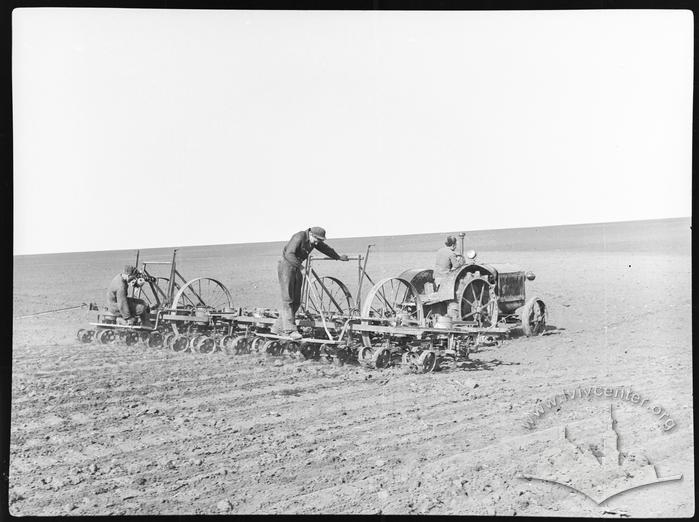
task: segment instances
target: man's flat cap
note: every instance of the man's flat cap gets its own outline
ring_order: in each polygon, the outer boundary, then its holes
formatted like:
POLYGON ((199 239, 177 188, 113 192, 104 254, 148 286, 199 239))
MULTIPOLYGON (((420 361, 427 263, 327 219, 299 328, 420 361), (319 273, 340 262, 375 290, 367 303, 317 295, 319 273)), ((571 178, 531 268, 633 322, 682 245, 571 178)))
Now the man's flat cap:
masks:
POLYGON ((309 230, 312 234, 322 241, 325 241, 326 237, 326 232, 324 228, 320 227, 311 227, 309 230))

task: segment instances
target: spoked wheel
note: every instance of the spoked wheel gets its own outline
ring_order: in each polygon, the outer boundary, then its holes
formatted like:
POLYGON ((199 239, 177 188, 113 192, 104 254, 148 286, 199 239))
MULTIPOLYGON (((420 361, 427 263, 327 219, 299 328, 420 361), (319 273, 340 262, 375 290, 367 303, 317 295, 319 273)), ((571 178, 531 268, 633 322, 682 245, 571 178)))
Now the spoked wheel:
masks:
POLYGON ((498 307, 493 285, 489 283, 487 279, 483 277, 472 278, 465 283, 458 296, 458 300, 460 304, 461 316, 461 320, 475 323, 479 327, 488 327, 493 326, 497 323, 498 317, 498 307))
POLYGON ((352 296, 345 284, 336 277, 325 276, 319 279, 314 277, 308 279, 308 302, 306 308, 306 312, 313 314, 326 316, 333 315, 350 315, 350 310, 354 307, 352 296))
MULTIPOLYGON (((232 302, 231 295, 227 288, 220 282, 211 278, 196 278, 188 282, 179 289, 173 300, 173 308, 176 308, 178 314, 184 313, 185 315, 199 313, 205 314, 232 308, 232 302)), ((177 325, 174 320, 172 324, 174 332, 179 333, 177 325)))
POLYGON ((102 344, 106 344, 113 343, 115 340, 116 336, 114 331, 110 329, 106 329, 97 332, 96 337, 97 341, 102 344))
MULTIPOLYGON (((147 281, 139 287, 135 287, 133 297, 144 300, 153 310, 159 303, 162 305, 168 302, 167 291, 169 283, 169 279, 165 277, 155 277, 153 281, 147 281)), ((179 285, 175 282, 174 287, 175 291, 179 291, 179 285)))
MULTIPOLYGON (((377 324, 387 325, 387 319, 389 323, 402 324, 406 322, 419 326, 424 326, 424 315, 423 306, 416 288, 408 280, 396 277, 390 277, 380 281, 371 288, 362 306, 362 315, 363 319, 362 324, 371 324, 370 318, 377 318, 377 324)), ((371 347, 371 337, 369 333, 362 333, 362 340, 365 347, 371 347)))
POLYGON ((172 340, 170 344, 172 351, 177 352, 182 352, 188 350, 189 346, 189 338, 183 335, 176 335, 172 340))
POLYGON ((538 297, 532 297, 525 303, 520 312, 520 316, 522 323, 522 330, 526 336, 535 336, 545 332, 547 311, 545 303, 538 297))

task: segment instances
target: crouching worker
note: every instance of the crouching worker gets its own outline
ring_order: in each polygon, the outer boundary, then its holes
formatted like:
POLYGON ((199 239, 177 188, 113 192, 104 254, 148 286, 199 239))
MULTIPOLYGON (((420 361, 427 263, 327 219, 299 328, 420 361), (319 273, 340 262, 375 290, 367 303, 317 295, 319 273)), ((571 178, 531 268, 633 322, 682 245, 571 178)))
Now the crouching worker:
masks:
POLYGON ((145 327, 152 327, 150 319, 150 307, 145 301, 127 296, 128 290, 128 285, 138 277, 139 273, 135 267, 130 265, 126 265, 122 273, 115 276, 111 282, 107 294, 107 303, 108 311, 123 318, 128 325, 133 325, 136 318, 140 318, 141 325, 145 327))
POLYGON ((326 231, 320 227, 312 227, 306 230, 295 233, 283 249, 282 256, 278 263, 278 278, 281 290, 281 308, 279 317, 271 329, 272 334, 288 336, 295 340, 302 338, 295 325, 295 315, 300 306, 302 285, 303 281, 302 265, 314 248, 318 250, 330 258, 343 261, 348 261, 348 256, 339 254, 325 243, 326 231))

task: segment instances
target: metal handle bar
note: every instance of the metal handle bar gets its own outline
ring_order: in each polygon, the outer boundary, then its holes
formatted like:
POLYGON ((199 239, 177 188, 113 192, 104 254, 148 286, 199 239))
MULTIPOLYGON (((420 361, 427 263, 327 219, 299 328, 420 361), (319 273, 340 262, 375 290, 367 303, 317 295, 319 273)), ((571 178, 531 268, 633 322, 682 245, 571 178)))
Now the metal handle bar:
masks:
MULTIPOLYGON (((338 259, 334 259, 326 257, 318 257, 312 256, 308 258, 314 261, 341 261, 338 259)), ((361 261, 364 257, 360 255, 357 256, 351 256, 353 257, 348 256, 348 261, 351 261, 356 260, 361 261)))

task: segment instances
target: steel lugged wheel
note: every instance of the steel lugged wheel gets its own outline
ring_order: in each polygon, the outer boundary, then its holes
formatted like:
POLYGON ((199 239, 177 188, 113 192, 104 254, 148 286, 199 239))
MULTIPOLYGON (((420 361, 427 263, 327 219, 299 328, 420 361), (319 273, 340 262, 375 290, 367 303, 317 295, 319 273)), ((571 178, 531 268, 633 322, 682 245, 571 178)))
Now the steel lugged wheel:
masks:
POLYGON ((544 332, 546 327, 546 317, 547 315, 546 306, 542 299, 538 297, 532 297, 525 303, 520 312, 520 316, 522 323, 522 330, 526 336, 533 336, 538 335, 544 332))
POLYGON ((114 343, 116 336, 114 331, 110 329, 105 329, 107 330, 102 330, 97 333, 96 338, 101 344, 105 344, 114 343))
POLYGON ((340 280, 334 277, 326 276, 319 279, 309 277, 308 300, 306 311, 312 314, 327 316, 338 315, 349 315, 351 310, 354 306, 352 296, 345 284, 340 280))
MULTIPOLYGON (((425 323, 423 306, 417 290, 413 284, 405 279, 394 277, 389 277, 378 282, 371 288, 362 306, 362 324, 371 324, 371 318, 377 318, 377 324, 387 325, 385 323, 396 325, 406 323, 424 327, 425 323)), ((371 347, 371 337, 369 333, 362 333, 362 339, 364 346, 371 347)))
POLYGON ((493 326, 497 323, 499 312, 493 285, 484 277, 474 277, 467 281, 457 298, 460 304, 461 320, 475 323, 479 327, 488 327, 493 326))
POLYGON ((182 352, 187 350, 189 346, 189 338, 185 336, 181 335, 176 335, 172 341, 170 345, 171 349, 175 352, 182 352))

